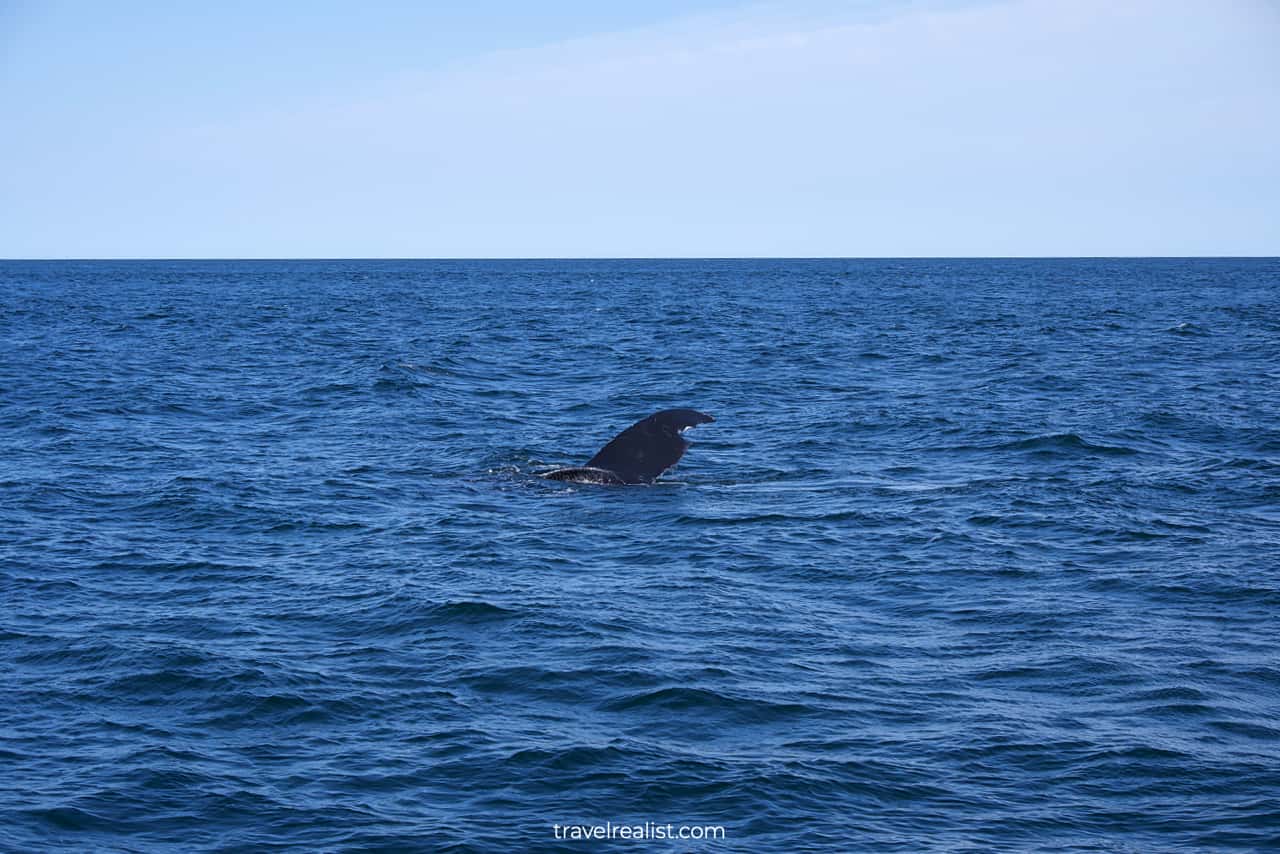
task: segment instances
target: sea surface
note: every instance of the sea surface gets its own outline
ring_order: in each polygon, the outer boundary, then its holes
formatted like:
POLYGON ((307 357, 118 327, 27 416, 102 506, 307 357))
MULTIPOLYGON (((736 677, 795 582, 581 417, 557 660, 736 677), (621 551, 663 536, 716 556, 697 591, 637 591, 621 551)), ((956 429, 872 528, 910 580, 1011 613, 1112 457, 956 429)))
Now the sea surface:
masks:
POLYGON ((1280 847, 1280 259, 1142 260, 765 260, 0 262, 0 851, 154 851, 1251 851, 1280 847), (587 486, 541 480, 539 471, 581 463, 632 421, 669 406, 712 413, 679 465, 651 487, 587 486), (645 826, 720 838, 574 841, 565 826, 645 826))

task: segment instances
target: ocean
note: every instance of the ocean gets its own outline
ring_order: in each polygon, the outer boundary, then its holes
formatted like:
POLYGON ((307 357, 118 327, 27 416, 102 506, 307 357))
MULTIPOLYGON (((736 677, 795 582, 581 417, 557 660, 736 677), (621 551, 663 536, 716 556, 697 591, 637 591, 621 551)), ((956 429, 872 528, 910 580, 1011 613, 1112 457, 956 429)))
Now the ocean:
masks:
POLYGON ((1249 851, 1280 847, 1280 259, 701 260, 0 262, 0 850, 33 851, 1249 851), (545 481, 538 472, 582 463, 632 421, 673 406, 709 412, 682 461, 652 486, 611 487, 545 481))

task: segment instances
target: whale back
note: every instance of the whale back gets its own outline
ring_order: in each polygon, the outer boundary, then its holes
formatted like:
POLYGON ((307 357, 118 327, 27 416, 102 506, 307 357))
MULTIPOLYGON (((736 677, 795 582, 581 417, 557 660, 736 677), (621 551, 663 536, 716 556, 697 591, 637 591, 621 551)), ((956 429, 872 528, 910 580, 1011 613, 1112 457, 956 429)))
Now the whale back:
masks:
POLYGON ((616 473, 623 482, 631 484, 651 482, 680 459, 689 445, 680 433, 699 424, 715 421, 712 417, 692 409, 671 409, 658 412, 639 421, 620 433, 607 444, 585 465, 589 468, 604 469, 616 473))
POLYGON ((563 468, 544 473, 542 477, 553 480, 569 482, 609 485, 621 485, 627 483, 620 476, 610 470, 586 466, 563 468))

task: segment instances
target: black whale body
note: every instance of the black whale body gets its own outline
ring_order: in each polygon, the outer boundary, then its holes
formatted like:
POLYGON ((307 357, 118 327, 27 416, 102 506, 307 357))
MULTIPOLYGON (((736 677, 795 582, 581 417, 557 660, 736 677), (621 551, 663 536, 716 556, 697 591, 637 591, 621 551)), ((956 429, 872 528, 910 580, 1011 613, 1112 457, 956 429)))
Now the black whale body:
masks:
POLYGON ((637 422, 612 439, 585 466, 558 469, 544 474, 549 479, 581 483, 619 485, 652 483, 660 474, 675 464, 690 445, 681 434, 694 426, 715 421, 711 416, 692 409, 670 409, 655 413, 637 422))

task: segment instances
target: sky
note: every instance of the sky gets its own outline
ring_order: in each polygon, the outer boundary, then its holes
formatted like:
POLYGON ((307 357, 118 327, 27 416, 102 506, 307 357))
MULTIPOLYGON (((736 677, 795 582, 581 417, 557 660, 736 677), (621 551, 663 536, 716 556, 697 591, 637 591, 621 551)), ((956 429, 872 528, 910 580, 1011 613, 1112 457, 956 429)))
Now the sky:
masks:
POLYGON ((0 0, 0 258, 812 257, 1280 255, 1280 0, 793 0, 781 4, 727 0, 393 2, 164 2, 144 0, 0 0))

